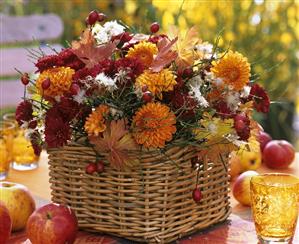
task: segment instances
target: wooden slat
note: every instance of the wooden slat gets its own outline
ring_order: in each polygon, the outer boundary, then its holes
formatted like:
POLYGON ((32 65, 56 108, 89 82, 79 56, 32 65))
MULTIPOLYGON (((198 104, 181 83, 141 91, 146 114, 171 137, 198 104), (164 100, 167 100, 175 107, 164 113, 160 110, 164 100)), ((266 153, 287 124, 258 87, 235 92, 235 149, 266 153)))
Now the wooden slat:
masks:
MULTIPOLYGON (((1 49, 0 52, 0 76, 13 76, 17 74, 15 68, 23 72, 29 72, 27 73, 35 72, 36 68, 33 63, 29 60, 30 58, 28 57, 29 53, 25 48, 9 48, 5 49, 1 49)), ((42 46, 41 48, 45 54, 53 54, 54 52, 50 48, 46 46, 42 46)), ((61 51, 62 47, 61 45, 57 44, 56 44, 52 46, 55 50, 60 51, 61 51)), ((28 49, 38 50, 38 47, 31 47, 28 49)), ((35 61, 37 60, 32 60, 35 61)))
POLYGON ((1 28, 0 43, 28 42, 30 41, 37 40, 41 41, 55 39, 59 38, 63 31, 63 24, 61 20, 57 15, 53 14, 46 14, 44 15, 17 16, 0 15, 0 24, 1 28))
POLYGON ((14 107, 22 101, 22 99, 24 91, 24 87, 21 82, 22 81, 16 80, 9 80, 5 81, 1 80, 0 83, 0 108, 6 107, 9 106, 14 106, 14 107))

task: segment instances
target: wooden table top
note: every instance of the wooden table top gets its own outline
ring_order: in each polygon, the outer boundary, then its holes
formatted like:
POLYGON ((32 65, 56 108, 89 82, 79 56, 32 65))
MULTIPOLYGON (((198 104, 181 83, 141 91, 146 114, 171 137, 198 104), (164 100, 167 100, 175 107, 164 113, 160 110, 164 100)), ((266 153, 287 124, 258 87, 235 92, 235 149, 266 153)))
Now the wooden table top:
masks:
MULTIPOLYGON (((232 213, 228 222, 196 234, 186 239, 179 241, 180 244, 211 243, 218 244, 240 244, 257 243, 255 231, 250 208, 243 206, 236 201, 232 195, 231 200, 232 213)), ((49 178, 48 160, 46 152, 42 152, 38 168, 34 170, 21 172, 19 171, 11 170, 7 179, 9 181, 22 184, 28 187, 30 191, 37 199, 37 206, 51 200, 49 178)), ((87 243, 86 241, 90 239, 97 240, 101 243, 104 239, 108 243, 127 243, 126 241, 120 240, 108 236, 88 234, 80 231, 78 239, 75 243, 87 243)), ((274 172, 290 173, 299 177, 299 153, 296 153, 296 158, 289 168, 284 170, 271 170, 263 166, 257 170, 259 173, 274 172)), ((29 242, 23 242, 26 238, 24 233, 14 234, 8 244, 15 244, 20 243, 24 244, 29 242)), ((298 226, 295 236, 294 243, 299 243, 299 226, 298 226)))

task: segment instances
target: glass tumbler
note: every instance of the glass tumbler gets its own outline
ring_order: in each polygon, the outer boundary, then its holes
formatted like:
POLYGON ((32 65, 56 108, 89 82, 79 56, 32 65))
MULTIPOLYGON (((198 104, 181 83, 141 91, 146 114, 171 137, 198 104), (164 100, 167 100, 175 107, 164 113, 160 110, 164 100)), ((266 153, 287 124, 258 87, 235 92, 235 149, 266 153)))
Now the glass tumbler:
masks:
POLYGON ((13 169, 23 171, 30 170, 34 169, 38 167, 39 156, 36 156, 32 147, 31 143, 25 136, 25 130, 19 127, 17 122, 15 119, 15 114, 13 113, 8 113, 3 116, 4 121, 8 121, 14 123, 15 125, 15 132, 13 141, 12 152, 13 157, 11 162, 11 166, 13 169))
POLYGON ((266 174, 254 176, 251 179, 250 184, 250 188, 254 221, 257 234, 260 243, 291 243, 295 232, 298 214, 298 200, 299 180, 297 177, 287 174, 274 173, 276 174, 266 174))
POLYGON ((9 170, 10 163, 12 158, 12 150, 14 131, 14 124, 10 122, 6 121, 0 121, 0 180, 4 180, 7 178, 9 170))

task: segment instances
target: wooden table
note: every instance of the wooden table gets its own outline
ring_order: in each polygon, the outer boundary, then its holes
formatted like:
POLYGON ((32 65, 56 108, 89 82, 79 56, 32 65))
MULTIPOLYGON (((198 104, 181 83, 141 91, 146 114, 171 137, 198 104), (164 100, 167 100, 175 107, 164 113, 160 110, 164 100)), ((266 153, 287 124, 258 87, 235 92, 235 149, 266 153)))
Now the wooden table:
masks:
MULTIPOLYGON (((212 228, 207 231, 201 232, 179 242, 181 244, 194 244, 199 243, 203 244, 207 243, 220 244, 246 244, 257 243, 254 227, 252 220, 251 211, 249 207, 245 207, 240 204, 231 196, 232 213, 228 222, 212 228)), ((49 175, 47 155, 44 151, 40 157, 39 168, 31 171, 23 172, 11 170, 9 174, 8 181, 20 183, 28 187, 32 194, 39 199, 43 199, 47 201, 51 200, 50 192, 49 175)), ((80 240, 75 243, 104 243, 101 241, 109 241, 106 243, 131 243, 105 236, 96 236, 91 234, 81 233, 79 234, 80 240), (88 242, 89 239, 96 240, 91 242, 88 242)), ((280 172, 293 174, 299 177, 299 153, 297 153, 295 160, 288 169, 282 170, 271 170, 263 166, 257 171, 261 173, 272 172, 280 172)), ((298 226, 296 233, 294 243, 299 243, 299 226, 298 226)), ((10 241, 9 244, 24 243, 15 241, 15 239, 20 240, 21 236, 10 241)))

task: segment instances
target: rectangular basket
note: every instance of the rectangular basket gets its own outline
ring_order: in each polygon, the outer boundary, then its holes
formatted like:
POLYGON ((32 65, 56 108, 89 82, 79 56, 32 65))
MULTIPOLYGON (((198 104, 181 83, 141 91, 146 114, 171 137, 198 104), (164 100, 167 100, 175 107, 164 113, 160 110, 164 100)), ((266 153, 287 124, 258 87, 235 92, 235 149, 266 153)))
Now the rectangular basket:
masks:
POLYGON ((171 147, 163 153, 159 150, 151 151, 140 151, 139 155, 140 165, 126 172, 116 171, 106 163, 104 173, 91 175, 84 172, 87 164, 96 160, 96 155, 92 147, 87 147, 80 144, 72 143, 62 148, 49 150, 50 180, 52 192, 52 201, 69 205, 76 213, 80 228, 89 231, 109 234, 136 241, 156 243, 167 243, 225 220, 230 212, 228 191, 229 185, 229 179, 227 169, 227 160, 215 162, 203 162, 198 166, 199 170, 192 168, 191 160, 198 153, 194 147, 171 147), (196 183, 198 173, 198 185, 202 193, 202 200, 197 205, 192 198, 192 193, 196 183))

